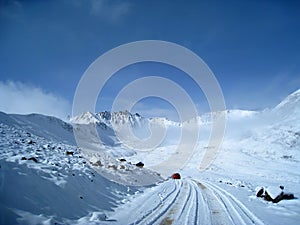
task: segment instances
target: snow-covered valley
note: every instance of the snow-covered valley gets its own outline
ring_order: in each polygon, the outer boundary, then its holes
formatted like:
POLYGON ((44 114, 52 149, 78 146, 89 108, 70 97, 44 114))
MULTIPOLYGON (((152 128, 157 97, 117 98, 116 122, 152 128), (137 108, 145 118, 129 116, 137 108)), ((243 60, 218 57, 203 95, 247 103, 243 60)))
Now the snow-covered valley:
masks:
MULTIPOLYGON (((7 224, 298 224, 300 218, 300 124, 300 89, 290 95, 274 108, 261 111, 228 110, 226 131, 222 146, 216 158, 207 170, 199 171, 199 164, 205 151, 209 151, 207 145, 211 128, 210 118, 208 114, 187 122, 199 124, 200 128, 198 145, 190 160, 178 171, 183 179, 175 180, 151 170, 153 165, 168 160, 168 156, 176 151, 182 124, 162 118, 147 119, 138 114, 132 114, 128 112, 119 112, 85 113, 72 118, 70 124, 52 117, 35 114, 27 115, 0 114, 0 224, 7 224), (150 135, 149 128, 150 123, 166 128, 164 139, 154 151, 138 151, 120 140, 114 131, 128 126, 138 138, 146 138, 150 135), (265 187, 272 193, 278 191, 280 185, 284 186, 284 191, 293 193, 296 198, 291 200, 283 200, 277 203, 268 202, 256 197, 257 187, 265 187), (84 140, 87 135, 90 139, 78 148, 73 132, 73 128, 79 130, 77 138, 84 140), (136 166, 139 161, 146 165, 142 168, 136 166), (90 132, 92 127, 96 127, 97 133, 90 132)), ((165 167, 172 163, 168 161, 165 167)))

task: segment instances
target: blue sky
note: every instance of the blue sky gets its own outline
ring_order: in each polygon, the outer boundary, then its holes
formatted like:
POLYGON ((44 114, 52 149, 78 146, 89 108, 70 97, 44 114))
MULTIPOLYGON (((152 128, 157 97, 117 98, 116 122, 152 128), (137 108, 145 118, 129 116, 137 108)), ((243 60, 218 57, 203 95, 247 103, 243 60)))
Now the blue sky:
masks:
MULTIPOLYGON (((148 39, 170 41, 186 47, 198 54, 213 71, 222 88, 227 107, 255 110, 274 106, 286 96, 300 87, 300 1, 197 1, 137 1, 93 0, 89 1, 79 0, 14 0, 0 0, 0 110, 8 112, 22 113, 37 112, 63 117, 69 113, 76 87, 83 73, 96 58, 110 49, 129 42, 148 39)), ((99 97, 97 110, 109 110, 111 101, 120 89, 129 82, 139 77, 159 73, 185 87, 202 112, 208 111, 202 91, 197 89, 189 78, 175 69, 156 64, 132 65, 121 71, 110 80, 99 97)), ((155 99, 144 99, 135 109, 150 115, 158 114, 164 116, 174 117, 174 112, 168 103, 155 99)))

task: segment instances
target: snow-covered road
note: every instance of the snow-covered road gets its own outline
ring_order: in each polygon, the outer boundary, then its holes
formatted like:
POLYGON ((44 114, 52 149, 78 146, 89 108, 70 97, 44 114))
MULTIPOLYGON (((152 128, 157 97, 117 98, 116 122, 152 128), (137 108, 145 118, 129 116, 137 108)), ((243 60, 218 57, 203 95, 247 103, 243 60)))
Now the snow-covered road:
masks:
POLYGON ((180 180, 174 180, 170 179, 152 188, 148 189, 143 193, 118 208, 109 218, 113 223, 118 224, 122 221, 123 224, 209 224, 264 224, 261 220, 250 211, 247 207, 231 194, 216 185, 206 181, 199 181, 188 178, 180 180))

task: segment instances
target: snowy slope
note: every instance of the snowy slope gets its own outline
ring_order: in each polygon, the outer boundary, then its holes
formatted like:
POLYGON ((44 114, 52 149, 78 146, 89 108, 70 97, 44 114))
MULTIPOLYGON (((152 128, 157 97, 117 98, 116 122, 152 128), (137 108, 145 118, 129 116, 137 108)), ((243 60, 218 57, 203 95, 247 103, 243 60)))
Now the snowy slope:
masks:
POLYGON ((0 224, 39 224, 43 223, 48 224, 72 224, 77 223, 80 218, 85 217, 95 222, 100 220, 105 220, 104 211, 111 210, 128 194, 132 194, 136 189, 120 185, 112 182, 104 178, 97 173, 95 171, 81 155, 77 147, 62 143, 55 142, 35 135, 23 130, 1 123, 0 130, 0 136, 1 140, 0 147, 0 169, 1 173, 0 180, 0 224), (67 156, 66 152, 74 152, 67 156))
POLYGON ((130 178, 123 176, 129 180, 126 184, 146 183, 148 179, 159 180, 157 173, 149 172, 145 169, 141 169, 127 163, 122 163, 115 159, 106 162, 97 154, 87 158, 78 147, 70 144, 70 125, 58 119, 41 115, 9 115, 1 112, 0 131, 0 224, 96 224, 106 219, 105 212, 110 211, 124 200, 127 195, 133 195, 136 191, 144 189, 141 187, 137 188, 129 185, 125 186, 111 181, 96 171, 116 176, 126 170, 130 174, 130 178))
POLYGON ((6 125, 21 129, 36 135, 44 138, 50 140, 67 143, 72 145, 76 144, 73 133, 73 129, 71 125, 61 120, 51 116, 47 116, 38 114, 20 115, 12 114, 6 114, 0 111, 0 123, 6 124, 6 125))
POLYGON ((285 116, 285 118, 294 118, 298 116, 299 116, 300 110, 300 89, 291 94, 286 98, 279 104, 273 109, 273 113, 277 114, 279 116, 285 116))
POLYGON ((149 171, 148 167, 166 159, 175 151, 182 124, 173 122, 163 118, 148 119, 128 112, 117 112, 85 113, 72 119, 73 128, 80 130, 83 140, 95 125, 97 133, 88 135, 92 140, 88 140, 84 149, 79 149, 75 144, 71 125, 55 118, 41 115, 8 115, 0 112, 0 224, 154 224, 298 224, 300 217, 300 123, 300 89, 290 95, 274 108, 259 112, 240 110, 227 110, 227 126, 222 148, 212 165, 204 172, 199 171, 199 163, 205 151, 210 151, 206 148, 210 133, 211 119, 209 113, 186 122, 200 124, 199 142, 197 150, 186 167, 179 171, 183 179, 179 180, 166 179, 164 182, 155 172, 149 171), (167 129, 165 138, 154 152, 140 152, 130 148, 118 138, 115 132, 129 126, 140 137, 147 137, 151 133, 149 127, 151 123, 167 129), (255 196, 257 188, 264 187, 272 192, 278 190, 279 185, 283 185, 286 191, 292 192, 297 198, 276 203, 267 202, 255 196), (132 164, 142 160, 147 168, 138 168, 132 164), (156 183, 156 185, 148 187, 135 186, 156 183), (100 146, 97 142, 98 134, 102 141, 100 146), (119 161, 121 157, 127 159, 126 163, 119 161), (110 180, 117 181, 126 185, 118 184, 110 180))

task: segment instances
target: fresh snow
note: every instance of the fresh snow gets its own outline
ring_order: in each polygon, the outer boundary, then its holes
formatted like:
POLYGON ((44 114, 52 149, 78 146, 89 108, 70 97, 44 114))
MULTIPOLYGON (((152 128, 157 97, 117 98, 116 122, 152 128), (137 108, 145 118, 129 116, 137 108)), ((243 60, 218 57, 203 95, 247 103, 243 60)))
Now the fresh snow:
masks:
MULTIPOLYGON (((200 127, 198 145, 189 162, 182 168, 175 172, 180 172, 182 180, 174 180, 167 176, 162 177, 150 168, 164 161, 176 151, 182 124, 170 121, 165 118, 145 118, 137 114, 126 112, 117 112, 85 113, 72 118, 70 124, 55 118, 36 114, 26 115, 0 114, 0 224, 298 224, 300 219, 300 107, 300 89, 290 95, 274 108, 261 111, 227 110, 227 127, 222 147, 212 165, 204 172, 199 172, 199 164, 205 152, 211 150, 207 147, 211 126, 211 115, 207 114, 184 123, 197 123, 200 127), (149 126, 154 124, 167 130, 165 138, 153 152, 138 151, 118 138, 117 132, 124 128, 129 129, 140 138, 146 138, 151 134, 149 126), (285 200, 275 204, 256 197, 257 190, 263 186, 273 198, 281 192, 280 185, 284 186, 284 192, 293 193, 297 199, 285 200), (83 142, 83 146, 76 146, 72 125, 83 142), (145 164, 145 168, 138 168, 134 164, 141 161, 145 164), (96 133, 92 132, 92 127, 96 127, 96 133), (121 157, 127 162, 120 162, 121 157)), ((165 162, 165 168, 173 162, 165 162)))
POLYGON ((77 147, 61 143, 51 141, 46 139, 18 129, 1 124, 0 130, 1 142, 0 168, 1 172, 0 183, 1 215, 0 224, 39 224, 48 222, 48 224, 56 224, 66 223, 71 224, 81 218, 95 212, 106 210, 110 210, 119 204, 127 194, 132 194, 136 189, 119 185, 108 180, 99 175, 88 163, 86 159, 82 157, 77 147), (66 151, 73 152, 73 155, 66 155, 66 151), (38 161, 29 160, 32 156, 38 161))

